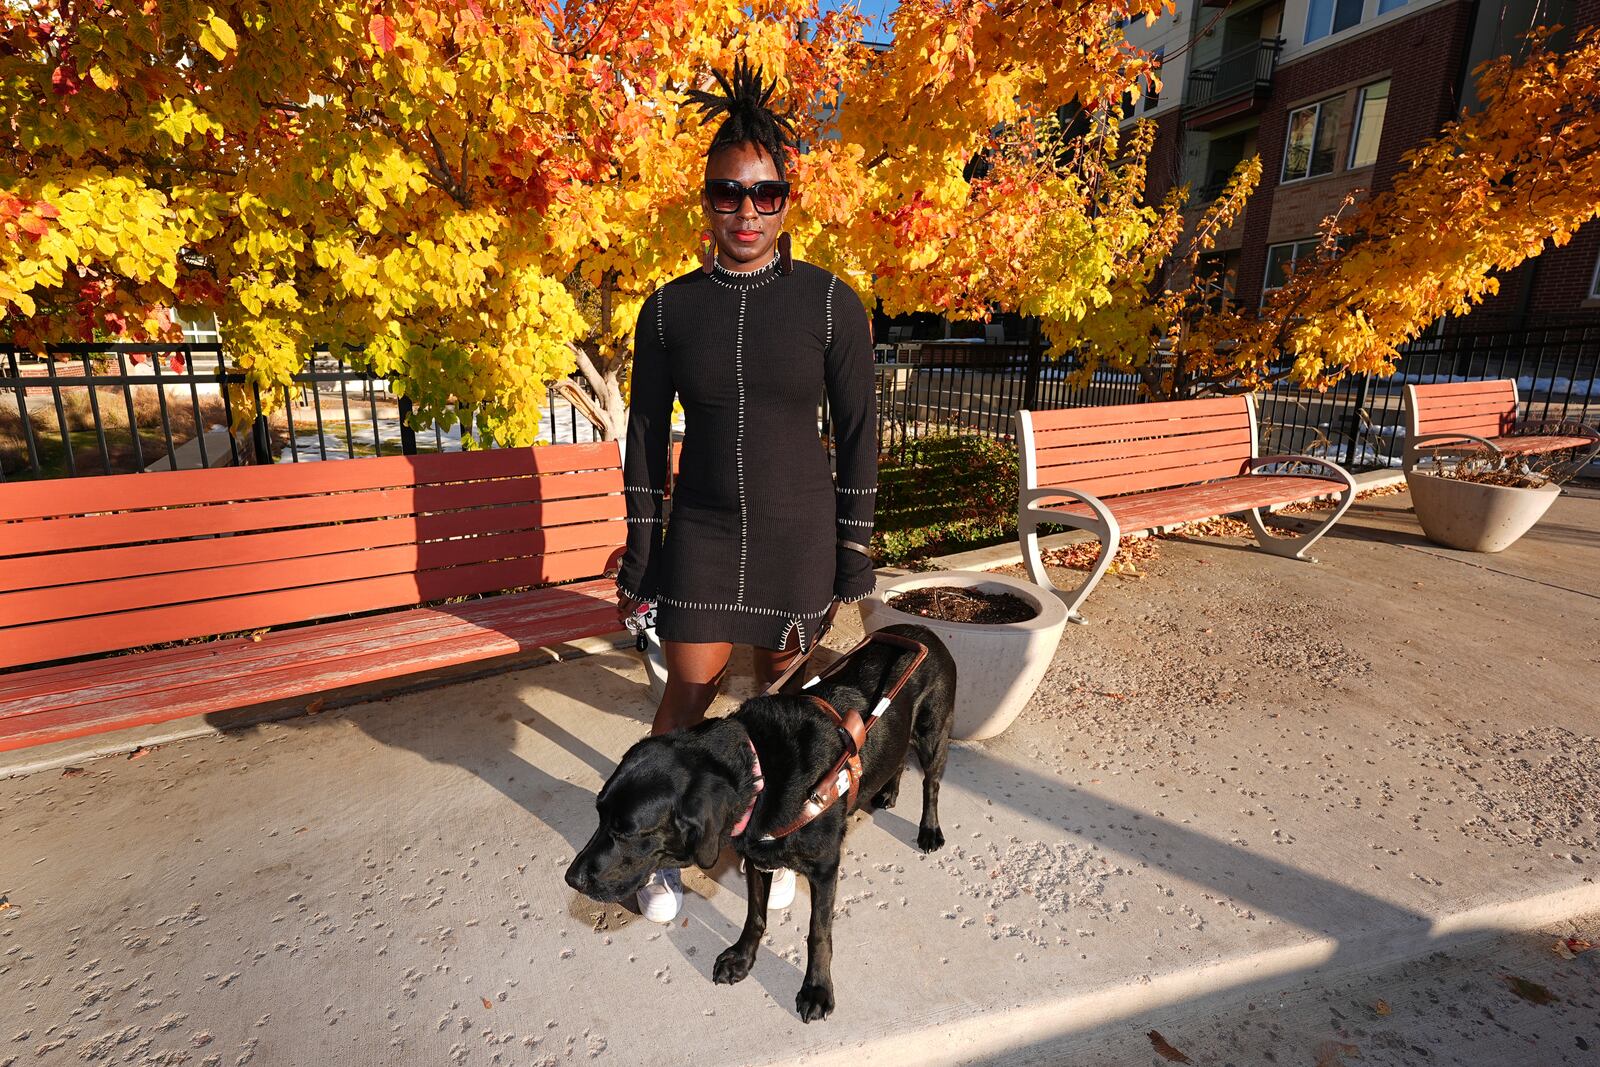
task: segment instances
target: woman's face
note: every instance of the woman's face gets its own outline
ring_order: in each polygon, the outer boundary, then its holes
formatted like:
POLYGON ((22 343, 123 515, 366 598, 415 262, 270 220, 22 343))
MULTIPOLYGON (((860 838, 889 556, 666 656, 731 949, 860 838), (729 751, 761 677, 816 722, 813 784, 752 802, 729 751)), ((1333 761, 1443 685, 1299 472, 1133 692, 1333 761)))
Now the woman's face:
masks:
MULTIPOLYGON (((776 215, 758 215, 751 197, 746 196, 736 211, 727 215, 713 211, 708 198, 702 190, 702 209, 724 265, 736 269, 747 263, 752 269, 770 260, 778 236, 782 232, 789 203, 776 215)), ((761 148, 746 143, 724 147, 708 159, 705 176, 707 180, 724 179, 736 181, 747 187, 757 182, 781 180, 770 156, 761 148)))

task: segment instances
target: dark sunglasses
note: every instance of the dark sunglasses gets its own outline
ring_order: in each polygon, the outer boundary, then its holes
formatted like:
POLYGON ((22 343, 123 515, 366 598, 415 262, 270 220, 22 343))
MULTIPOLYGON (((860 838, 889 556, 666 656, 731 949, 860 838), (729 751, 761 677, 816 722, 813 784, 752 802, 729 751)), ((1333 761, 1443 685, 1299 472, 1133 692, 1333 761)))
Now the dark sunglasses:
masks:
POLYGON ((705 181, 704 191, 714 212, 722 214, 738 212, 747 194, 759 215, 777 215, 785 207, 790 190, 790 184, 786 181, 761 181, 745 186, 736 181, 725 179, 714 179, 705 181))

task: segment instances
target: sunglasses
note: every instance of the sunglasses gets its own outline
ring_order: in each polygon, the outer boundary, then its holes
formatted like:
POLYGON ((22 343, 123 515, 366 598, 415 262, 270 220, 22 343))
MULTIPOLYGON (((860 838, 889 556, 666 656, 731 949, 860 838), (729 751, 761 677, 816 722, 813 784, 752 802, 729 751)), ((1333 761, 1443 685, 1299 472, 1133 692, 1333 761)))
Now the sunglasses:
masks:
POLYGON ((785 208, 791 185, 786 181, 761 181, 745 186, 736 181, 725 179, 706 180, 704 191, 714 212, 722 214, 732 214, 739 210, 747 195, 757 213, 765 216, 776 215, 785 208))

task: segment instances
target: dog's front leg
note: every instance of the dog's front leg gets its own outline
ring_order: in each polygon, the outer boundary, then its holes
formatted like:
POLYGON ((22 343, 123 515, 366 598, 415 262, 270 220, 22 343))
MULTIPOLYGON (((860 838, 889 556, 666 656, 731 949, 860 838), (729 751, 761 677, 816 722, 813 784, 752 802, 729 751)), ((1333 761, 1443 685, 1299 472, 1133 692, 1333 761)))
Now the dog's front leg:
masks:
POLYGON ((834 1009, 834 994, 831 975, 833 913, 838 879, 838 866, 836 862, 807 876, 811 898, 811 912, 808 939, 808 963, 805 979, 796 999, 797 1011, 804 1022, 824 1019, 834 1009))
POLYGON ((713 979, 715 983, 733 984, 747 977, 754 963, 761 939, 766 929, 766 918, 772 873, 761 870, 746 860, 747 890, 747 915, 745 925, 738 940, 718 956, 714 964, 713 979))

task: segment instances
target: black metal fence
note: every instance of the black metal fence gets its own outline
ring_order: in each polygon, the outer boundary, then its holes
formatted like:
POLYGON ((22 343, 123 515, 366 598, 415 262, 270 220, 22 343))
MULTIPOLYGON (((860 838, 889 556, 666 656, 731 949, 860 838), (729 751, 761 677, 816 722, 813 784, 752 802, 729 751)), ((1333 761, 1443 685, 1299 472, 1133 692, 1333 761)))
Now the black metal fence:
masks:
MULTIPOLYGON (((454 450, 473 428, 412 428, 408 402, 368 373, 329 353, 320 353, 286 386, 273 415, 248 420, 249 433, 234 435, 236 397, 244 396, 250 412, 259 411, 265 399, 240 370, 227 367, 216 345, 101 344, 61 346, 49 360, 36 360, 20 351, 0 349, 0 480, 17 479, 454 450)), ((1403 386, 1410 383, 1507 378, 1516 380, 1525 417, 1600 422, 1600 325, 1511 331, 1455 333, 1408 344, 1393 377, 1355 376, 1324 392, 1281 387, 1262 394, 1258 408, 1263 452, 1323 455, 1356 470, 1397 466, 1403 453, 1403 386)), ((879 346, 876 370, 880 445, 893 456, 926 437, 956 433, 1010 440, 1017 410, 1133 403, 1143 399, 1135 376, 1102 372, 1085 384, 1071 380, 1072 365, 1044 361, 1035 346, 1020 344, 935 342, 879 346)), ((594 440, 594 429, 552 389, 543 415, 551 442, 594 440)))
MULTIPOLYGON (((1405 384, 1509 378, 1517 381, 1524 417, 1600 422, 1600 325, 1529 330, 1461 333, 1420 340, 1405 347, 1395 376, 1354 376, 1323 392, 1282 386, 1262 394, 1258 409, 1263 452, 1322 455, 1358 471, 1399 465, 1403 453, 1405 384)), ((910 346, 881 346, 877 373, 882 440, 887 451, 895 454, 919 438, 936 434, 969 433, 1010 439, 1018 408, 1043 409, 1139 402, 1143 399, 1135 376, 1101 372, 1085 385, 1068 384, 1072 365, 1040 361, 1017 347, 971 344, 961 356, 929 362, 910 346)))
MULTIPOLYGON (((387 383, 332 352, 320 352, 282 388, 271 415, 258 415, 268 398, 241 370, 228 366, 216 345, 108 343, 53 346, 51 358, 39 359, 24 350, 0 348, 0 481, 95 474, 460 450, 462 434, 473 436, 473 426, 414 428, 409 400, 394 395, 387 383), (241 423, 250 428, 241 434, 229 429, 241 423), (243 397, 243 419, 236 407, 243 397)), ((593 441, 593 427, 551 389, 543 413, 551 441, 593 441)))

